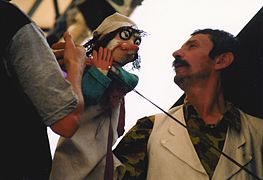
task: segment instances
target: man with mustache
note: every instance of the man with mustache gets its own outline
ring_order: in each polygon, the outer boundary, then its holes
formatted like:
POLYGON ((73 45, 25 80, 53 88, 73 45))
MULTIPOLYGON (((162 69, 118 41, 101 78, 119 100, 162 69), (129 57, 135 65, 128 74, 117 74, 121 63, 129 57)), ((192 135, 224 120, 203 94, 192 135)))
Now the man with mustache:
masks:
POLYGON ((114 14, 106 18, 93 33, 93 38, 84 45, 87 49, 87 54, 90 58, 88 66, 85 70, 82 82, 82 90, 85 102, 85 111, 78 130, 72 138, 68 139, 60 137, 55 153, 53 161, 53 165, 50 179, 58 180, 59 179, 63 180, 104 179, 113 179, 113 165, 112 147, 118 137, 124 133, 124 96, 133 89, 134 89, 138 82, 138 76, 127 71, 122 67, 129 63, 133 63, 133 68, 139 68, 140 57, 138 55, 139 46, 144 32, 138 29, 135 23, 125 16, 115 12, 114 14))
POLYGON ((169 111, 170 116, 162 113, 142 118, 138 120, 135 126, 129 130, 113 152, 123 164, 126 169, 124 179, 146 179, 155 180, 193 179, 204 180, 213 179, 217 180, 226 179, 263 179, 263 120, 259 118, 249 115, 238 108, 224 97, 223 75, 225 70, 233 63, 238 47, 238 43, 235 37, 229 33, 221 30, 207 29, 202 29, 192 33, 190 39, 185 42, 182 47, 173 53, 174 60, 173 65, 176 74, 173 81, 184 91, 186 96, 182 105, 172 107, 169 111))

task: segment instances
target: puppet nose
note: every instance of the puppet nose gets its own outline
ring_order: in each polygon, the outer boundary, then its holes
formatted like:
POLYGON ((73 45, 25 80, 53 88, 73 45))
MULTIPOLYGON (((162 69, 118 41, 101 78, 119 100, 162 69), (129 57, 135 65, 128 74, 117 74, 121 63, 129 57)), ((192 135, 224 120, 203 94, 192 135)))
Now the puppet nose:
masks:
POLYGON ((124 50, 136 52, 139 50, 139 46, 134 44, 128 43, 122 43, 121 45, 121 49, 124 50))

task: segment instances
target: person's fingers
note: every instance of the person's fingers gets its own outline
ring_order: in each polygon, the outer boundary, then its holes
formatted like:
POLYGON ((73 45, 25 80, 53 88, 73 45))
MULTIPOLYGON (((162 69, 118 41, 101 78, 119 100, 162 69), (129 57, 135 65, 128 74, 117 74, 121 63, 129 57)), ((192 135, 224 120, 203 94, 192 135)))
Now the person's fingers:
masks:
POLYGON ((52 52, 55 54, 56 58, 61 57, 65 56, 64 55, 64 50, 57 50, 52 52))
POLYGON ((65 31, 63 35, 63 37, 66 41, 66 39, 70 39, 71 37, 70 33, 67 31, 65 31))
POLYGON ((75 44, 75 47, 80 47, 84 48, 83 45, 77 44, 75 44))
POLYGON ((50 47, 55 50, 61 49, 64 49, 65 45, 65 42, 60 42, 62 41, 55 43, 50 47))
POLYGON ((75 45, 71 35, 70 35, 68 31, 67 30, 64 34, 63 39, 64 37, 65 43, 65 48, 75 48, 75 45))

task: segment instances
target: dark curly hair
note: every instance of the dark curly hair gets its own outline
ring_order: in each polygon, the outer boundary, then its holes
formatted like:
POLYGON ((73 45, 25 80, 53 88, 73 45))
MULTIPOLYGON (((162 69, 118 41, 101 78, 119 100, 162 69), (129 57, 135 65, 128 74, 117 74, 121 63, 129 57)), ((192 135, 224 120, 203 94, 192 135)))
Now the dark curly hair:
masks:
POLYGON ((209 37, 213 44, 213 48, 212 49, 209 53, 209 57, 213 59, 219 55, 226 52, 231 52, 235 55, 234 56, 236 55, 239 44, 239 43, 236 37, 231 34, 227 32, 222 30, 212 29, 201 29, 203 30, 197 29, 199 30, 196 30, 190 35, 205 34, 209 35, 209 37))

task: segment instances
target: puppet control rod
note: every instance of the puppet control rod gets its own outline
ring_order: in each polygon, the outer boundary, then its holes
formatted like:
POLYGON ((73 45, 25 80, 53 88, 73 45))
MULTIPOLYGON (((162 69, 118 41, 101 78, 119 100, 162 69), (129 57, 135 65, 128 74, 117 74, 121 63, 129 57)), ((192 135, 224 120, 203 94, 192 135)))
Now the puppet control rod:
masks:
POLYGON ((255 178, 259 180, 263 180, 260 178, 244 166, 239 163, 235 160, 226 154, 222 151, 220 150, 208 141, 207 141, 204 139, 202 134, 193 129, 189 127, 188 127, 182 123, 166 111, 164 110, 153 102, 137 91, 138 90, 133 89, 133 91, 149 102, 154 106, 156 107, 164 113, 175 121, 182 126, 188 130, 194 132, 199 135, 199 136, 203 141, 205 143, 212 148, 221 154, 225 157, 243 170, 247 172, 249 174, 255 178))

